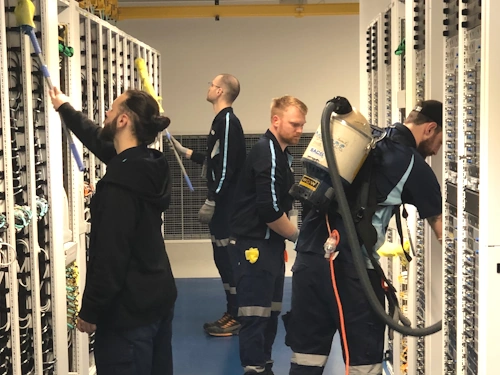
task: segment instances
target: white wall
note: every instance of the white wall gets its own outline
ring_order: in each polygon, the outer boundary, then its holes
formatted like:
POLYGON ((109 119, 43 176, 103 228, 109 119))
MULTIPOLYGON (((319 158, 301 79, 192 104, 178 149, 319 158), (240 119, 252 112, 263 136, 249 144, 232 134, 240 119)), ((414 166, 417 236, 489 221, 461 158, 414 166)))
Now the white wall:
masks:
POLYGON ((263 133, 269 125, 269 105, 273 97, 287 94, 296 96, 309 106, 306 131, 314 131, 319 124, 324 105, 327 100, 338 95, 346 96, 357 107, 359 102, 359 34, 358 16, 317 16, 300 18, 282 17, 256 18, 229 18, 218 21, 211 19, 183 19, 127 20, 117 23, 119 28, 157 49, 162 55, 162 86, 163 106, 172 121, 171 130, 172 134, 206 134, 214 116, 211 105, 206 100, 208 84, 218 73, 232 73, 241 81, 241 94, 233 105, 246 133, 263 133))

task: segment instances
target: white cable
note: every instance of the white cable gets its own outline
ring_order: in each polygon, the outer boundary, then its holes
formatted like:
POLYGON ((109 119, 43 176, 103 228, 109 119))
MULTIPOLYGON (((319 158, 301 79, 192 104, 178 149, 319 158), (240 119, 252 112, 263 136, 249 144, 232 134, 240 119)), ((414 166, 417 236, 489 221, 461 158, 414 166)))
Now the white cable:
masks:
MULTIPOLYGON (((26 272, 27 266, 28 260, 29 262, 29 257, 25 257, 24 261, 21 267, 20 267, 18 262, 18 272, 21 273, 26 272)), ((29 245, 25 240, 19 239, 18 238, 17 243, 23 245, 25 248, 29 253, 29 245)), ((22 279, 18 279, 19 284, 24 287, 24 288, 29 289, 28 284, 22 284, 24 283, 20 280, 22 279)), ((31 277, 31 274, 28 276, 31 277)))
POLYGON ((27 314, 26 317, 23 318, 19 317, 19 322, 23 321, 27 321, 27 323, 25 327, 23 327, 20 325, 19 324, 19 329, 28 329, 30 327, 31 323, 31 314, 27 314))
POLYGON ((47 304, 43 306, 40 307, 40 311, 43 313, 45 313, 49 311, 50 309, 51 304, 51 300, 49 297, 47 300, 47 304))
MULTIPOLYGON (((49 298, 48 297, 47 302, 44 306, 40 306, 40 311, 43 313, 49 312, 51 304, 51 299, 49 298)), ((39 251, 43 252, 46 260, 48 260, 48 254, 46 250, 40 247, 35 244, 35 246, 39 251)), ((28 251, 29 249, 29 244, 25 241, 21 239, 17 240, 17 241, 23 245, 28 251)), ((44 279, 48 276, 49 272, 49 267, 47 267, 46 266, 44 276, 43 274, 42 279, 44 279)), ((40 291, 42 287, 43 287, 44 281, 40 282, 40 291)), ((22 286, 26 288, 28 288, 28 286, 23 284, 19 281, 22 286)), ((23 269, 25 265, 26 264, 23 264, 23 269)))
POLYGON ((10 314, 8 313, 6 313, 7 319, 5 325, 2 327, 0 327, 0 331, 2 330, 8 332, 6 331, 10 330, 10 314))
POLYGON ((4 242, 0 238, 0 266, 1 268, 10 266, 12 264, 16 261, 17 255, 16 250, 13 246, 6 242, 4 242), (8 254, 4 255, 4 251, 2 249, 3 245, 7 247, 7 253, 8 254), (1 259, 2 259, 2 255, 7 261, 7 263, 3 263, 1 259), (12 251, 12 256, 10 257, 8 253, 10 249, 11 253, 12 251), (10 262, 8 258, 11 258, 10 262))
POLYGON ((90 212, 90 208, 85 208, 83 212, 84 220, 85 222, 90 223, 91 216, 90 212))
POLYGON ((44 248, 40 247, 39 246, 39 250, 44 253, 46 261, 47 260, 49 259, 49 256, 47 252, 44 248))

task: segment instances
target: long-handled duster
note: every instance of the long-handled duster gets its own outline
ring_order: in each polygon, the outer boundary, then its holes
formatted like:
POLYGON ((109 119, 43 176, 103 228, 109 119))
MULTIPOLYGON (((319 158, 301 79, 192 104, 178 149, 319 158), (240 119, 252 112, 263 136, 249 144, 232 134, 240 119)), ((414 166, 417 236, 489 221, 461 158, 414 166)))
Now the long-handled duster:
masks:
MULTIPOLYGON (((157 100, 160 109, 160 113, 163 113, 164 111, 160 103, 161 98, 157 96, 152 85, 150 81, 149 75, 147 71, 145 61, 141 58, 135 58, 135 65, 141 79, 143 90, 149 94, 157 100)), ((186 182, 190 190, 194 192, 194 189, 180 157, 177 152, 171 139, 170 134, 167 129, 166 134, 179 165, 183 173, 186 182)))
MULTIPOLYGON (((33 20, 35 10, 35 6, 31 0, 19 0, 14 11, 17 23, 23 33, 29 36, 36 54, 40 61, 40 68, 45 79, 50 89, 53 89, 53 86, 48 68, 46 64, 39 44, 34 31, 35 27, 33 20)), ((61 116, 61 122, 62 128, 69 145, 74 158, 80 171, 84 171, 85 168, 71 136, 61 116)))

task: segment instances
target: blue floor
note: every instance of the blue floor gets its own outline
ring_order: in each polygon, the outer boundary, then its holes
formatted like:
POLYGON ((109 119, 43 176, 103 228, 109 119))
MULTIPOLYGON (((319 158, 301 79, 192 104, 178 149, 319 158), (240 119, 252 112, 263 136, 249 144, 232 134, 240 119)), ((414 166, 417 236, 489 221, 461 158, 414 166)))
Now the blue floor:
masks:
MULTIPOLYGON (((202 327, 205 322, 218 319, 225 310, 225 298, 220 279, 198 278, 200 279, 177 279, 178 295, 173 326, 174 375, 239 375, 243 373, 239 360, 238 337, 225 337, 221 338, 211 337, 205 334, 202 327)), ((284 328, 281 319, 273 351, 273 358, 275 362, 273 369, 276 375, 287 375, 290 365, 291 349, 284 344, 284 328)), ((324 373, 330 375, 341 375, 345 373, 338 336, 336 336, 330 357, 324 373)), ((283 313, 289 310, 291 291, 291 278, 287 278, 285 282, 285 288, 283 306, 283 313)))

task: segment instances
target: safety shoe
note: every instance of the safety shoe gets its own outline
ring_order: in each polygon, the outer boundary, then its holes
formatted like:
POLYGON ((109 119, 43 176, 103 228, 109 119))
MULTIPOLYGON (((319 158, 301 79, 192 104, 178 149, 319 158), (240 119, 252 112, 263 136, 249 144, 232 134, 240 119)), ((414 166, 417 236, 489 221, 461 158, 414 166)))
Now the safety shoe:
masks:
POLYGON ((231 316, 229 313, 225 312, 221 318, 217 320, 218 321, 204 323, 203 328, 206 330, 208 327, 216 325, 222 325, 226 323, 231 317, 231 316))
POLYGON ((220 325, 217 324, 212 326, 207 327, 205 330, 209 335, 217 337, 225 337, 234 335, 238 334, 241 327, 241 324, 237 321, 230 315, 227 321, 220 325))

